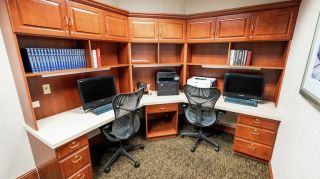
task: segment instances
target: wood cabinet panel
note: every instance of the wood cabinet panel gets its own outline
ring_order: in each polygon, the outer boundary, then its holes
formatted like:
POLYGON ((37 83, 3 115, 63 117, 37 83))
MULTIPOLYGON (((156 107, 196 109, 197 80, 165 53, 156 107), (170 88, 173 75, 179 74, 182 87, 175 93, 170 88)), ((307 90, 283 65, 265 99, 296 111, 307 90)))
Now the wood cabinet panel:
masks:
POLYGON ((7 1, 10 8, 11 19, 14 31, 15 32, 21 33, 36 34, 50 36, 56 36, 69 37, 69 29, 67 19, 67 13, 65 4, 65 0, 35 0, 31 1, 19 0, 11 0, 7 1))
POLYGON ((70 179, 92 179, 93 177, 92 167, 91 164, 89 164, 87 165, 76 173, 72 175, 69 177, 67 178, 70 179))
POLYGON ((273 131, 277 131, 278 130, 279 122, 277 121, 272 120, 268 119, 264 119, 252 116, 244 115, 240 114, 238 117, 238 123, 247 125, 260 128, 269 130, 273 131))
POLYGON ((75 37, 89 39, 102 39, 103 35, 103 11, 99 9, 84 5, 81 4, 68 1, 67 4, 68 16, 70 17, 68 18, 69 24, 71 37, 75 37))
POLYGON ((178 109, 178 104, 174 103, 170 104, 165 104, 155 105, 151 105, 146 107, 146 112, 149 113, 157 113, 168 112, 177 111, 178 109))
POLYGON ((130 33, 130 37, 131 41, 136 42, 158 42, 158 21, 157 19, 149 18, 130 18, 129 23, 130 33))
POLYGON ((185 40, 186 22, 185 20, 181 20, 165 19, 160 19, 159 22, 159 41, 162 42, 184 42, 185 40))
POLYGON ((237 138, 235 138, 233 148, 235 151, 239 152, 255 157, 259 158, 263 160, 269 161, 271 159, 272 153, 272 147, 271 147, 253 142, 237 138))
POLYGON ((288 40, 292 39, 294 28, 298 10, 298 8, 290 8, 286 9, 282 9, 263 11, 255 13, 254 12, 253 19, 253 31, 250 37, 253 40, 288 40))
POLYGON ((235 135, 236 137, 252 141, 256 142, 266 145, 273 147, 274 143, 276 136, 276 132, 252 127, 245 125, 241 124, 237 124, 235 135))
POLYGON ((90 155, 89 147, 87 146, 85 146, 85 147, 81 149, 73 154, 60 161, 59 161, 61 169, 62 172, 64 177, 68 177, 72 174, 79 170, 91 162, 90 155))
POLYGON ((88 140, 86 136, 82 136, 62 146, 57 149, 56 148, 57 159, 59 160, 71 153, 74 152, 79 149, 86 145, 88 145, 88 140))
POLYGON ((108 12, 106 12, 104 13, 105 21, 105 36, 108 40, 127 41, 128 39, 128 18, 124 16, 108 12))
POLYGON ((249 36, 251 20, 251 15, 250 13, 247 13, 243 14, 237 14, 233 15, 221 16, 217 17, 216 23, 215 38, 216 41, 243 41, 248 40, 249 36))
POLYGON ((215 23, 216 19, 215 17, 213 18, 208 18, 198 19, 188 20, 187 23, 187 38, 188 42, 201 42, 212 41, 214 37, 215 27, 215 23))

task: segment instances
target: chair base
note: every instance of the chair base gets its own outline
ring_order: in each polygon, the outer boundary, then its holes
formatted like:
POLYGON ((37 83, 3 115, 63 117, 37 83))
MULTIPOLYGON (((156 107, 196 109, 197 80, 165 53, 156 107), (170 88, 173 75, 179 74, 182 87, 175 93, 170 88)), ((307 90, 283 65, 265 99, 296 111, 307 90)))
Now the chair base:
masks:
POLYGON ((134 157, 127 152, 136 149, 144 149, 144 145, 143 144, 139 144, 123 146, 124 145, 120 144, 120 147, 117 147, 109 148, 105 151, 110 152, 115 152, 112 156, 104 166, 104 171, 105 173, 109 173, 111 169, 112 164, 121 156, 125 156, 127 158, 132 161, 135 168, 138 168, 140 165, 139 161, 133 158, 134 157))
POLYGON ((191 152, 194 152, 201 141, 203 140, 208 143, 212 145, 214 148, 214 150, 218 152, 219 150, 219 145, 217 143, 210 139, 208 137, 214 134, 213 132, 211 133, 204 133, 201 128, 198 132, 184 132, 180 133, 180 137, 183 138, 185 136, 196 138, 196 140, 195 142, 190 149, 191 152))

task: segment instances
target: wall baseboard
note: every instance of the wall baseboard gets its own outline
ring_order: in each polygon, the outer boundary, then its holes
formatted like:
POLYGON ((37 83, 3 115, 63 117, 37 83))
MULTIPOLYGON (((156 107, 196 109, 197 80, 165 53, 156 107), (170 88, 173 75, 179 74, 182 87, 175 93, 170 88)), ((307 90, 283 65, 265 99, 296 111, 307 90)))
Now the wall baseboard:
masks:
POLYGON ((273 179, 273 174, 272 169, 271 162, 269 162, 268 166, 270 179, 273 179))
POLYGON ((16 178, 19 179, 38 179, 39 177, 38 178, 38 173, 36 168, 33 169, 26 173, 16 178))

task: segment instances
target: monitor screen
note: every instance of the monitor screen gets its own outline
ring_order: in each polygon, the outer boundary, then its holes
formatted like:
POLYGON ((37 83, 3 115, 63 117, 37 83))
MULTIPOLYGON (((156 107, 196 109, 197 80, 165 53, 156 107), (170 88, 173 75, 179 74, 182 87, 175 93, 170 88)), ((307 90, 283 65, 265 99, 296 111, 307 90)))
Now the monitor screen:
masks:
POLYGON ((116 94, 116 90, 114 78, 113 76, 100 76, 102 77, 98 77, 83 79, 77 80, 79 90, 82 104, 84 110, 97 107, 109 103, 111 103, 113 99, 116 94))
POLYGON ((238 98, 262 100, 264 88, 264 80, 263 76, 257 75, 240 74, 234 73, 226 73, 225 75, 224 84, 224 88, 223 95, 226 96, 238 98))

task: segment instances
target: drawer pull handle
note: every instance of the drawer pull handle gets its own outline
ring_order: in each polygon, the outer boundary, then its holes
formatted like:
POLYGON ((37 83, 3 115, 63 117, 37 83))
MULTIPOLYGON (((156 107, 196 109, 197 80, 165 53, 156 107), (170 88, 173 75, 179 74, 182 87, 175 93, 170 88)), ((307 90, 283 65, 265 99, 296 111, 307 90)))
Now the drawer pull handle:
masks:
POLYGON ((80 179, 81 179, 85 178, 85 174, 81 173, 82 174, 78 174, 77 177, 80 179))
POLYGON ((160 107, 160 110, 165 110, 167 108, 163 107, 160 107))
POLYGON ((77 155, 73 158, 79 158, 75 160, 71 160, 73 164, 74 163, 78 163, 82 158, 82 156, 77 155))
POLYGON ((255 130, 251 132, 253 135, 259 135, 260 134, 256 128, 255 130))
POLYGON ((248 145, 248 148, 253 149, 251 150, 256 150, 256 148, 251 144, 252 145, 248 145))
POLYGON ((261 121, 257 118, 253 120, 253 123, 257 124, 261 124, 261 121))
POLYGON ((73 149, 79 146, 81 144, 78 142, 73 141, 69 147, 69 148, 73 149))

